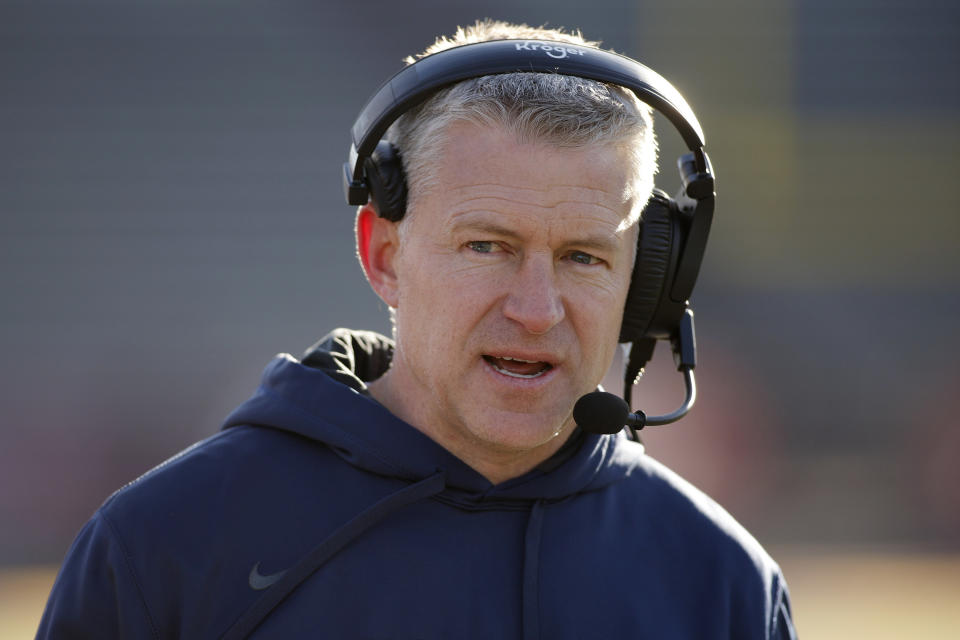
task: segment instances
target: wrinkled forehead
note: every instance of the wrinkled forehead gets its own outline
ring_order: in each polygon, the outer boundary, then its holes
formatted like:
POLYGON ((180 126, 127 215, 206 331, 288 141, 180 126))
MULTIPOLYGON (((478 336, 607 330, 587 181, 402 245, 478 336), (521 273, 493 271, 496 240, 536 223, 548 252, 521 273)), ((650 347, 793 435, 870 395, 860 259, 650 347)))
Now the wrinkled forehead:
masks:
POLYGON ((454 122, 446 127, 435 151, 428 160, 435 179, 432 185, 442 192, 459 186, 477 184, 497 184, 521 188, 525 185, 539 189, 544 200, 557 204, 564 200, 564 191, 572 186, 593 191, 596 198, 618 198, 626 202, 632 195, 631 190, 637 171, 628 142, 595 142, 583 144, 557 144, 554 140, 537 138, 502 124, 465 121, 454 122))
POLYGON ((539 140, 525 140, 507 127, 481 125, 470 122, 458 122, 449 127, 437 152, 431 159, 431 178, 416 198, 412 198, 402 226, 425 209, 433 211, 430 224, 441 223, 438 208, 452 215, 474 214, 488 211, 507 216, 512 212, 541 215, 548 219, 552 214, 557 221, 594 218, 612 222, 619 231, 625 230, 636 221, 635 173, 627 149, 615 144, 595 144, 578 147, 562 146, 539 140))

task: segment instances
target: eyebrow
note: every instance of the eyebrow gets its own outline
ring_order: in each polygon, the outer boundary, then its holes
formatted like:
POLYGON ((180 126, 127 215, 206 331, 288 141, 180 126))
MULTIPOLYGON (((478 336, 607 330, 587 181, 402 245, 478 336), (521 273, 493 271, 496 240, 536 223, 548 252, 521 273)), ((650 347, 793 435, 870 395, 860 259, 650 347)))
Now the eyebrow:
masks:
POLYGON ((511 229, 487 220, 473 220, 468 219, 455 222, 450 229, 455 233, 463 231, 474 231, 515 239, 520 239, 520 234, 511 229))
MULTIPOLYGON (((521 235, 515 231, 509 228, 488 220, 472 220, 467 219, 454 223, 451 228, 454 233, 467 230, 490 234, 496 236, 517 240, 521 240, 521 235)), ((575 238, 564 243, 563 248, 574 247, 599 251, 614 251, 617 247, 617 239, 607 234, 601 234, 597 233, 575 238)))

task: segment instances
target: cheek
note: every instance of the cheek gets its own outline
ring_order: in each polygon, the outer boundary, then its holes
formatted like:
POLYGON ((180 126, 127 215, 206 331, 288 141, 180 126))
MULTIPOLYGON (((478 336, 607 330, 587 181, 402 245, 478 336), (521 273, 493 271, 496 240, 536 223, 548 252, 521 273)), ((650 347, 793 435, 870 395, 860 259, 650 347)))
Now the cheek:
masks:
POLYGON ((622 310, 629 289, 630 279, 630 274, 625 274, 610 272, 599 278, 584 279, 574 284, 570 291, 570 299, 575 300, 578 307, 598 316, 605 316, 615 312, 618 316, 622 310))
POLYGON ((409 300, 419 300, 421 304, 430 306, 425 311, 428 315, 441 317, 466 316, 485 306, 498 295, 499 281, 497 274, 489 269, 469 263, 456 253, 445 248, 437 248, 432 251, 420 251, 415 262, 405 261, 400 281, 400 296, 409 300))
POLYGON ((482 278, 467 277, 461 272, 452 271, 448 261, 427 258, 421 255, 417 264, 403 264, 398 284, 398 305, 396 311, 396 320, 398 335, 411 345, 416 342, 421 351, 448 351, 455 346, 464 344, 468 333, 476 327, 479 318, 483 315, 485 302, 489 300, 490 293, 482 278))
POLYGON ((584 347, 602 359, 612 355, 617 343, 623 318, 623 311, 630 280, 618 274, 603 283, 594 283, 593 286, 579 287, 576 295, 568 300, 567 312, 584 347))

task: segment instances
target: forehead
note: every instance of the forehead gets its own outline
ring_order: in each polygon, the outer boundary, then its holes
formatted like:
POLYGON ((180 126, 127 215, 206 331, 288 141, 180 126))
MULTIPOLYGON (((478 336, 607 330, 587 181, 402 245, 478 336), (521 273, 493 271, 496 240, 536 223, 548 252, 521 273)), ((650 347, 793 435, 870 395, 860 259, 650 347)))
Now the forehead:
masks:
POLYGON ((631 183, 632 174, 627 151, 609 144, 577 148, 565 148, 538 141, 518 141, 513 133, 499 127, 488 127, 463 122, 450 125, 439 154, 432 160, 437 163, 434 182, 422 195, 428 209, 441 208, 450 215, 458 217, 471 214, 496 213, 530 214, 551 217, 555 221, 583 219, 620 227, 628 217, 633 207, 631 183))

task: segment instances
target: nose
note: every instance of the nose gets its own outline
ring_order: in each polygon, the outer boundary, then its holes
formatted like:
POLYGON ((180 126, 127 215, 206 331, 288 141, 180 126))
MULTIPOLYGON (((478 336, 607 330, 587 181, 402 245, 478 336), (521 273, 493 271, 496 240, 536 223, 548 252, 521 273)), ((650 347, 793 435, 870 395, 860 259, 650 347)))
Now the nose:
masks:
POLYGON ((529 256, 523 261, 513 277, 508 294, 503 306, 503 313, 505 317, 516 322, 529 332, 538 335, 545 334, 565 318, 565 309, 557 281, 552 256, 529 256))

